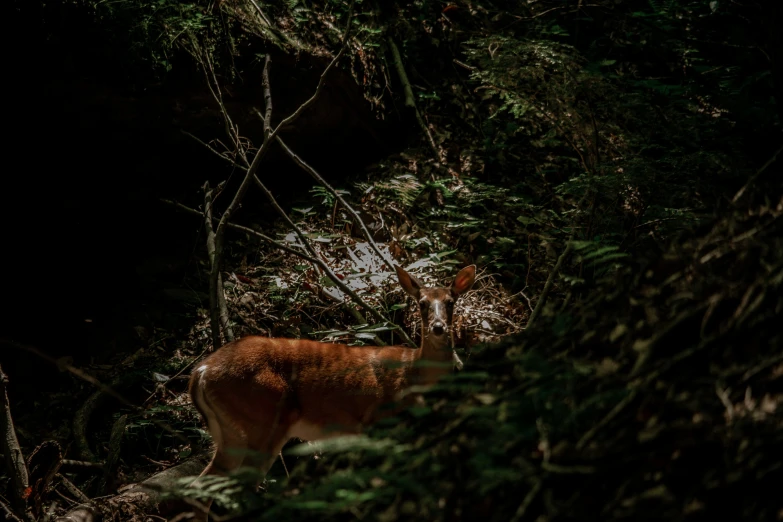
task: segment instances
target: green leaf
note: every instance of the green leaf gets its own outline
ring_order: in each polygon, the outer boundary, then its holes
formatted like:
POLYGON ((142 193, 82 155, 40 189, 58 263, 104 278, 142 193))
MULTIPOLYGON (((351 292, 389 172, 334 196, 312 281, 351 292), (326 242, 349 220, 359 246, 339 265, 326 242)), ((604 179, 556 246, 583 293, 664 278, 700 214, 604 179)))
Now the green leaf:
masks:
POLYGON ((625 253, 616 252, 616 253, 609 254, 603 257, 592 262, 587 264, 588 267, 620 259, 629 257, 629 254, 625 253))
POLYGON ((429 414, 432 411, 431 408, 422 406, 413 406, 406 410, 412 414, 415 417, 419 418, 429 414))
POLYGON ((615 246, 605 246, 607 247, 602 247, 598 249, 583 256, 582 259, 584 261, 592 259, 603 255, 609 252, 617 251, 619 249, 615 246))

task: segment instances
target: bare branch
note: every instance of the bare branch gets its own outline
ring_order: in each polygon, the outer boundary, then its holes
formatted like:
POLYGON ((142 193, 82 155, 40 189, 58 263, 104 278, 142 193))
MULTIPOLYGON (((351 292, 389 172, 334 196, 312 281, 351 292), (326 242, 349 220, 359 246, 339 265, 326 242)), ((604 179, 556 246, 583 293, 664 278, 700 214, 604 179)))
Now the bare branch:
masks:
POLYGON ((258 4, 257 4, 255 0, 250 0, 252 4, 265 24, 271 28, 272 24, 268 17, 265 14, 258 4))
POLYGON ((543 290, 533 311, 527 323, 525 329, 529 328, 534 321, 540 314, 547 300, 555 279, 559 273, 561 266, 572 250, 573 244, 573 232, 572 235, 568 242, 566 247, 559 257, 554 267, 548 277, 543 290))
POLYGON ((410 82, 406 73, 400 52, 393 39, 388 36, 387 41, 392 54, 395 66, 401 83, 402 83, 405 96, 405 105, 413 109, 418 123, 427 137, 430 146, 434 155, 436 161, 440 162, 441 160, 437 145, 417 106, 410 82))
POLYGON ((271 120, 273 104, 272 103, 271 88, 268 67, 265 67, 263 71, 262 80, 265 104, 265 118, 263 124, 263 134, 265 143, 268 141, 271 133, 271 120))
POLYGON ((105 466, 101 463, 70 459, 63 459, 61 463, 61 467, 73 467, 83 469, 89 469, 102 470, 105 466))
MULTIPOLYGON (((294 231, 307 250, 313 258, 318 260, 318 264, 326 274, 343 292, 351 297, 353 301, 360 306, 376 319, 382 322, 392 323, 379 312, 365 302, 337 276, 333 272, 330 267, 319 258, 317 253, 299 227, 292 221, 288 215, 279 205, 273 195, 260 180, 257 176, 254 176, 254 180, 257 185, 267 197, 274 208, 294 231)), ((399 329, 400 334, 404 340, 414 346, 416 345, 403 329, 399 329)))
POLYGON ((542 480, 537 478, 528 491, 519 507, 518 507, 514 517, 511 520, 511 522, 516 522, 523 519, 526 512, 535 499, 542 487, 542 480))
POLYGON ((62 474, 57 474, 57 478, 59 479, 62 486, 72 495, 80 502, 85 503, 89 502, 91 500, 84 493, 62 474))
MULTIPOLYGON (((346 29, 343 37, 343 41, 341 47, 338 52, 320 76, 318 84, 315 91, 311 97, 306 101, 292 114, 279 123, 270 137, 275 137, 280 129, 293 123, 304 111, 307 108, 315 102, 324 86, 326 77, 342 55, 347 47, 351 30, 353 17, 353 13, 355 2, 352 0, 346 18, 346 29)), ((271 125, 270 115, 268 113, 265 119, 271 125)))
POLYGON ((6 469, 11 481, 11 501, 15 510, 14 515, 21 519, 33 522, 34 518, 31 509, 26 500, 30 484, 28 472, 21 449, 18 442, 11 414, 6 388, 8 379, 0 366, 0 438, 0 448, 5 457, 6 469))
POLYGON ((732 203, 736 203, 750 186, 770 165, 776 161, 778 156, 783 151, 783 147, 780 147, 774 154, 754 175, 752 175, 739 191, 734 196, 731 201, 732 203))
POLYGON ((301 105, 297 108, 295 112, 280 122, 275 129, 270 135, 270 137, 276 137, 280 129, 295 122, 307 108, 314 103, 320 94, 325 83, 325 79, 328 73, 337 61, 342 55, 345 49, 345 46, 343 46, 324 71, 320 77, 319 82, 313 95, 301 105))
POLYGON ((345 40, 341 49, 321 75, 315 93, 292 114, 280 122, 270 133, 271 123, 271 89, 269 85, 269 69, 271 62, 271 57, 267 53, 264 69, 264 92, 267 105, 264 141, 246 171, 246 175, 228 207, 223 213, 215 230, 215 249, 217 262, 210 274, 210 288, 216 288, 219 271, 219 264, 222 254, 227 224, 237 209, 260 165, 261 161, 268 151, 270 145, 281 129, 297 120, 308 106, 312 105, 319 95, 325 83, 325 78, 342 54, 347 44, 349 31, 346 31, 345 40))
POLYGON ((308 164, 285 144, 279 136, 276 138, 278 143, 294 162, 309 174, 322 186, 337 199, 342 206, 348 211, 356 224, 361 230, 363 235, 377 255, 383 260, 390 269, 394 270, 394 266, 393 262, 388 256, 384 255, 372 237, 372 235, 361 218, 358 213, 315 169, 308 164))
MULTIPOLYGON (((210 277, 209 299, 210 303, 210 320, 213 345, 215 349, 222 344, 221 340, 220 313, 218 309, 218 295, 221 290, 222 283, 220 273, 214 281, 215 287, 213 287, 213 278, 210 277)), ((208 258, 210 262, 210 270, 214 271, 220 260, 216 259, 215 234, 212 224, 212 190, 209 186, 209 182, 205 182, 203 189, 205 193, 205 221, 207 238, 206 242, 207 248, 208 258)))
MULTIPOLYGON (((228 342, 234 341, 234 334, 229 322, 229 318, 222 279, 222 275, 218 273, 216 288, 210 288, 210 311, 213 342, 215 346, 219 346, 221 339, 220 334, 221 328, 228 342)), ((212 224, 213 194, 213 189, 209 188, 209 183, 206 181, 203 187, 205 194, 205 210, 204 215, 207 234, 207 249, 211 267, 214 267, 216 263, 219 264, 221 260, 217 258, 217 254, 215 246, 215 236, 212 224)))
POLYGON ((208 87, 213 97, 220 108, 223 116, 226 134, 234 145, 234 152, 244 156, 244 149, 241 145, 237 128, 234 124, 225 106, 219 82, 215 73, 211 57, 208 51, 204 50, 199 54, 198 59, 202 67, 208 87))
POLYGON ((227 161, 236 167, 242 170, 246 171, 247 167, 239 164, 235 162, 232 158, 221 152, 191 133, 187 131, 182 130, 181 132, 186 135, 190 137, 203 146, 211 152, 216 155, 222 159, 227 161))
POLYGON ((0 497, 0 513, 4 514, 7 518, 5 519, 14 522, 26 522, 16 515, 13 511, 10 506, 6 505, 0 497))
MULTIPOLYGON (((218 286, 224 241, 227 224, 235 211, 236 211, 248 188, 255 172, 257 171, 261 161, 268 150, 271 140, 266 137, 261 147, 257 152, 251 164, 247 169, 245 177, 229 205, 223 213, 215 230, 215 262, 212 267, 210 274, 210 289, 217 289, 218 286)), ((268 70, 271 63, 271 59, 269 54, 267 54, 264 69, 265 78, 268 80, 268 70)), ((219 343, 213 346, 214 350, 219 347, 219 343)), ((221 108, 224 112, 226 108, 221 108)))
MULTIPOLYGON (((308 261, 316 262, 318 261, 304 253, 279 242, 274 239, 248 227, 232 223, 228 223, 228 227, 234 229, 250 234, 278 248, 308 261)), ((166 199, 160 199, 161 202, 171 205, 188 212, 203 217, 203 212, 197 210, 175 201, 166 199)), ((218 219, 213 217, 213 221, 218 219)))
POLYGON ((606 426, 626 408, 637 396, 637 390, 632 390, 629 394, 613 407, 604 418, 603 418, 582 436, 576 445, 576 450, 582 450, 599 431, 606 426))
MULTIPOLYGON (((570 253, 573 248, 573 241, 576 235, 577 228, 576 223, 576 218, 579 214, 578 211, 575 215, 570 234, 566 247, 559 257, 554 267, 548 277, 535 308, 531 314, 525 327, 526 330, 532 324, 542 311, 553 285, 554 281, 559 273, 563 263, 570 253)), ((576 210, 580 209, 590 193, 588 190, 580 199, 576 206, 576 210)))

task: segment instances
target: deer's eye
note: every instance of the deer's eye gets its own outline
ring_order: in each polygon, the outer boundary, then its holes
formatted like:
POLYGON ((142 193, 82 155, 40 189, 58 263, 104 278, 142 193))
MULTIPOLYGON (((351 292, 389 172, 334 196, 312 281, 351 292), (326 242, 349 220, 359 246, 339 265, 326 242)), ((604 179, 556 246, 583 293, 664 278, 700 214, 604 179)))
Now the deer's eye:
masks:
POLYGON ((454 307, 454 302, 452 301, 447 301, 446 304, 446 306, 448 310, 452 310, 454 307))
POLYGON ((425 311, 428 307, 428 302, 426 301, 420 301, 419 304, 422 311, 425 311))

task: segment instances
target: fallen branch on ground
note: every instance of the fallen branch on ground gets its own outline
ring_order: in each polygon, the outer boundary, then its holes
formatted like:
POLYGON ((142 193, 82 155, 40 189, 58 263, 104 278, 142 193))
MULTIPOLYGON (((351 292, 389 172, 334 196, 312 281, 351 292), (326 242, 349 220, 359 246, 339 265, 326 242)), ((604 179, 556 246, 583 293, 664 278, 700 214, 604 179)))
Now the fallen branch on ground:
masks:
MULTIPOLYGON (((30 488, 28 471, 15 431, 6 389, 8 379, 0 366, 0 449, 5 456, 6 470, 10 477, 11 485, 10 490, 12 494, 11 500, 13 509, 12 516, 18 519, 33 521, 34 517, 27 500, 30 488)), ((5 512, 9 513, 12 508, 4 507, 5 512)))

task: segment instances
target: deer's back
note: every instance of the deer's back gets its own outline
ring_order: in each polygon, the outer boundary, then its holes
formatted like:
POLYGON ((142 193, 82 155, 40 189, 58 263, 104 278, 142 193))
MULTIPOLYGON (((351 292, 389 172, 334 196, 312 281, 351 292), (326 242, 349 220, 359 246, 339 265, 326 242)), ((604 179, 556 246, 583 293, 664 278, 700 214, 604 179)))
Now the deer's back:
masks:
POLYGON ((191 379, 191 394, 198 407, 196 388, 200 387, 204 398, 222 411, 231 412, 231 418, 252 419, 258 417, 258 412, 278 409, 296 416, 317 420, 331 416, 336 419, 338 410, 346 412, 353 418, 362 418, 378 404, 393 400, 398 393, 409 385, 409 377, 416 350, 402 347, 359 347, 297 339, 270 338, 258 336, 249 336, 225 345, 208 357, 196 368, 191 379))

